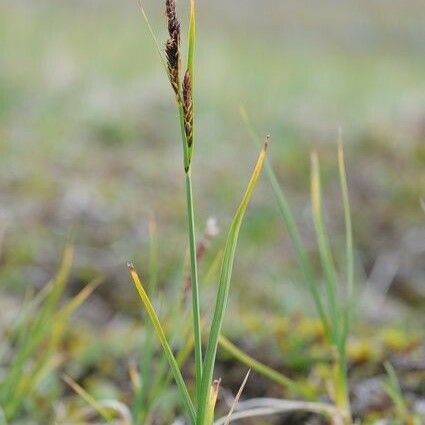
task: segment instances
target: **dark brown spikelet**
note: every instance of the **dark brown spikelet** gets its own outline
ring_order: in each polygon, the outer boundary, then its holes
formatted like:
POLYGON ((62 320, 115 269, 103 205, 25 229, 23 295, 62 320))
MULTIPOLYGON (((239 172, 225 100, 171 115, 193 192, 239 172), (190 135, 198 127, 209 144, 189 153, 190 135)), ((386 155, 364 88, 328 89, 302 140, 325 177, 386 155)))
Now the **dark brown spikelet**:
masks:
POLYGON ((168 31, 171 38, 176 32, 179 36, 180 34, 180 25, 177 18, 176 9, 176 1, 174 0, 166 0, 166 15, 168 23, 168 31))
POLYGON ((179 49, 178 45, 174 39, 170 38, 166 43, 166 48, 165 48, 167 63, 168 70, 170 82, 174 91, 177 96, 179 92, 179 49))
POLYGON ((182 86, 183 100, 184 120, 185 130, 187 142, 189 149, 192 145, 193 141, 193 105, 192 92, 191 77, 189 71, 186 71, 183 81, 182 86))
POLYGON ((179 68, 180 56, 179 52, 180 42, 180 24, 177 18, 176 11, 176 4, 175 0, 166 0, 166 14, 168 25, 169 39, 167 40, 165 50, 170 81, 175 94, 178 95, 179 91, 179 68))

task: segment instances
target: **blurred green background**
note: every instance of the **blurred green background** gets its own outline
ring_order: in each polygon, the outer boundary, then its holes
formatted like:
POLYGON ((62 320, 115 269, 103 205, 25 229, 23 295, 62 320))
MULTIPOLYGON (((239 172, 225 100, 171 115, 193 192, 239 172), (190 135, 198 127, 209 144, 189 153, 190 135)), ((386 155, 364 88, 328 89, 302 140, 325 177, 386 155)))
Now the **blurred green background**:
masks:
MULTIPOLYGON (((313 1, 199 1, 196 97, 197 135, 194 174, 198 229, 201 233, 206 219, 212 215, 225 230, 257 153, 238 111, 243 104, 259 134, 272 134, 270 157, 302 226, 308 244, 314 249, 309 208, 309 151, 317 149, 323 162, 329 223, 336 248, 341 242, 342 230, 335 157, 338 128, 342 128, 346 148, 360 280, 366 280, 379 261, 376 277, 383 288, 395 290, 410 302, 423 301, 424 215, 420 202, 425 186, 425 89, 424 6, 422 1, 323 1, 319 6, 313 1)), ((185 245, 184 195, 177 122, 173 100, 155 48, 135 1, 1 1, 0 43, 0 171, 2 251, 0 279, 2 287, 15 288, 42 284, 53 271, 66 240, 71 236, 76 245, 75 280, 84 280, 100 272, 111 282, 103 290, 118 300, 130 292, 124 265, 127 258, 145 266, 148 221, 156 218, 161 250, 160 279, 165 284, 181 264, 185 245)), ((252 298, 265 297, 295 277, 293 255, 267 183, 262 183, 243 229, 234 283, 251 289, 252 298)), ((145 6, 160 42, 166 39, 162 2, 146 1, 145 6)), ((182 18, 185 14, 185 2, 179 2, 182 18)), ((285 285, 285 294, 295 290, 285 285)))
MULTIPOLYGON (((270 158, 294 210, 312 256, 316 251, 309 203, 309 154, 315 148, 322 161, 327 220, 334 250, 342 253, 344 229, 337 177, 336 144, 340 127, 344 138, 355 235, 361 318, 382 323, 391 321, 407 329, 422 329, 425 300, 425 234, 424 217, 425 179, 425 11, 423 0, 369 1, 255 0, 199 0, 196 94, 196 149, 193 170, 198 231, 201 235, 208 217, 214 217, 222 231, 212 242, 202 268, 205 272, 220 247, 258 152, 238 112, 243 105, 260 135, 271 134, 270 158)), ((2 0, 0 7, 0 223, 1 249, 0 286, 13 299, 29 287, 40 288, 55 271, 66 240, 74 240, 76 253, 71 292, 100 273, 106 280, 81 315, 84 325, 129 332, 134 324, 129 317, 140 311, 124 263, 132 259, 144 275, 148 271, 148 222, 156 221, 160 254, 159 283, 164 291, 180 282, 186 249, 184 189, 178 123, 169 84, 135 0, 2 0)), ((296 260, 266 179, 262 179, 242 230, 236 263, 227 330, 244 334, 251 316, 257 325, 271 314, 281 315, 307 309, 296 260)), ((145 6, 161 44, 167 37, 162 1, 146 0, 145 6)), ((209 306, 214 290, 203 288, 203 302, 209 306)), ((186 16, 186 2, 178 2, 182 18, 186 16)))

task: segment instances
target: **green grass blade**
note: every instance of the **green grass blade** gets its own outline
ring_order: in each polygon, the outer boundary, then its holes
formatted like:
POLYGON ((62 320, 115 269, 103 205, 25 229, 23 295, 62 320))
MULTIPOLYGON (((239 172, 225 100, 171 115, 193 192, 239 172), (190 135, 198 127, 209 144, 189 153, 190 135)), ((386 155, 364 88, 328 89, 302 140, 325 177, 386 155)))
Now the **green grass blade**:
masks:
MULTIPOLYGON (((265 166, 265 170, 277 203, 279 211, 295 249, 297 256, 299 265, 304 275, 304 279, 311 294, 318 314, 322 322, 326 335, 329 331, 329 322, 324 309, 320 296, 314 271, 308 256, 304 248, 297 225, 290 207, 282 188, 278 181, 276 174, 269 159, 266 159, 265 166)), ((259 136, 254 129, 245 108, 241 107, 240 112, 243 121, 254 143, 258 145, 259 136)))
POLYGON ((107 409, 106 409, 95 399, 83 388, 75 381, 67 375, 63 374, 62 378, 72 389, 77 394, 105 420, 109 424, 113 423, 113 418, 107 409))
MULTIPOLYGON (((146 322, 145 328, 146 332, 146 336, 143 346, 142 354, 140 358, 139 364, 141 379, 141 384, 135 391, 135 393, 132 408, 133 415, 137 423, 142 421, 143 413, 147 407, 147 400, 152 382, 151 369, 152 371, 152 362, 154 351, 154 330, 150 322, 146 322)), ((158 254, 156 236, 156 223, 153 217, 149 223, 149 279, 147 291, 148 295, 152 296, 157 285, 158 254)))
POLYGON ((334 344, 340 347, 340 326, 341 322, 337 300, 337 292, 336 288, 337 282, 335 269, 329 241, 324 222, 322 201, 319 160, 317 153, 313 152, 311 158, 311 196, 313 220, 318 244, 320 258, 325 277, 325 285, 331 321, 330 330, 334 344))
POLYGON ((296 394, 301 395, 311 400, 314 396, 312 391, 304 386, 300 385, 296 382, 266 365, 255 359, 235 346, 232 342, 222 335, 219 335, 219 344, 224 350, 246 366, 281 386, 296 394))
MULTIPOLYGON (((196 37, 196 15, 195 0, 190 0, 190 18, 189 22, 188 41, 188 52, 187 69, 193 78, 193 68, 195 49, 196 37)), ((192 88, 193 86, 193 79, 192 80, 192 88)))
POLYGON ((206 410, 209 398, 217 349, 218 340, 222 325, 229 295, 230 283, 238 237, 243 218, 262 170, 266 155, 267 142, 261 151, 245 193, 233 219, 228 233, 224 251, 217 295, 209 337, 205 356, 201 390, 198 408, 197 425, 211 425, 205 423, 207 411, 206 410))
MULTIPOLYGON (((191 274, 191 284, 194 338, 195 364, 195 379, 197 400, 199 400, 202 377, 202 350, 200 308, 197 257, 197 249, 195 232, 194 209, 192 181, 190 166, 192 160, 193 140, 191 146, 188 146, 186 133, 182 139, 184 147, 184 153, 185 167, 186 173, 185 177, 186 189, 186 199, 190 256, 191 274)), ((188 33, 188 44, 187 67, 190 77, 193 109, 194 107, 194 61, 196 37, 196 21, 195 0, 190 0, 189 28, 188 33)), ((184 124, 184 117, 179 107, 180 117, 180 122, 184 124)), ((182 133, 184 133, 184 125, 182 125, 182 133)), ((194 119, 192 125, 194 128, 194 119)))
POLYGON ((352 306, 354 286, 354 262, 353 239, 350 204, 349 200, 347 179, 343 147, 340 136, 340 141, 338 147, 338 157, 339 177, 344 213, 346 248, 346 258, 347 288, 344 323, 343 340, 347 340, 352 313, 352 306))
POLYGON ((175 380, 184 406, 191 423, 195 425, 195 410, 177 362, 173 354, 170 346, 168 342, 161 324, 154 308, 147 294, 137 273, 132 264, 128 264, 129 271, 137 291, 148 314, 149 318, 155 329, 158 338, 163 348, 164 353, 167 358, 175 380))
MULTIPOLYGON (((161 366, 158 371, 158 378, 155 386, 150 395, 149 403, 153 403, 160 395, 164 390, 164 388, 167 388, 171 382, 173 378, 173 376, 171 372, 166 373, 161 366)), ((177 363, 180 369, 184 366, 184 364, 192 353, 194 345, 193 335, 190 332, 190 336, 188 336, 185 343, 179 352, 176 358, 177 363)))
POLYGON ((394 403, 397 414, 402 421, 404 421, 409 417, 409 413, 403 396, 397 376, 393 367, 389 362, 385 362, 384 365, 388 378, 388 380, 385 386, 385 390, 393 402, 394 403))

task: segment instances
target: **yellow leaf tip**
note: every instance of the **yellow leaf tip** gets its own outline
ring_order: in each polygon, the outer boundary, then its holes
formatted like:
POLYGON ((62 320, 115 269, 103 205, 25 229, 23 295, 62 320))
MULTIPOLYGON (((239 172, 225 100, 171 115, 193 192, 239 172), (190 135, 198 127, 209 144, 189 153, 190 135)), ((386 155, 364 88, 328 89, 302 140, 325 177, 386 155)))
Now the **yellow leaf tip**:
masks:
POLYGON ((127 263, 127 267, 130 272, 135 272, 135 268, 132 262, 128 261, 127 263))

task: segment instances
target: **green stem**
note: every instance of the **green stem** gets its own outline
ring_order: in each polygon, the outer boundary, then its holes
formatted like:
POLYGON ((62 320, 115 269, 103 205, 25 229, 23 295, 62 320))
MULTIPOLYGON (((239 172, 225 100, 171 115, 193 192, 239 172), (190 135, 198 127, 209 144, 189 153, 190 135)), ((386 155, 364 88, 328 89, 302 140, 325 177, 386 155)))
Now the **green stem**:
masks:
POLYGON ((199 290, 197 267, 197 253, 194 217, 194 208, 190 161, 187 140, 184 123, 184 112, 181 101, 178 104, 179 117, 183 149, 183 161, 185 173, 186 193, 186 203, 189 243, 191 270, 191 283, 192 303, 193 315, 194 335, 195 347, 194 345, 195 357, 195 370, 196 392, 198 397, 202 379, 202 353, 201 338, 200 315, 199 290))
POLYGON ((192 303, 193 314, 194 336, 195 366, 196 393, 199 394, 200 387, 202 379, 202 357, 201 334, 200 314, 199 291, 197 265, 197 252, 195 234, 194 212, 192 186, 191 171, 190 169, 185 175, 186 181, 187 218, 188 222, 189 248, 190 252, 191 272, 191 281, 192 303))
POLYGON ((341 349, 336 349, 337 357, 335 364, 336 371, 335 372, 335 403, 338 408, 343 412, 344 422, 347 425, 352 425, 351 411, 348 390, 347 365, 345 347, 341 349))

